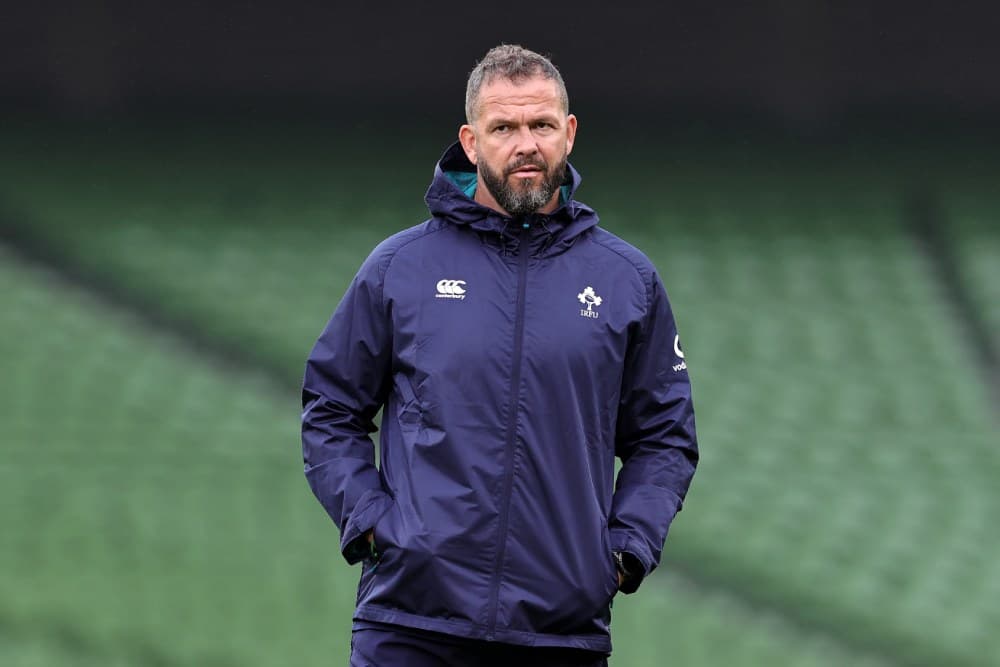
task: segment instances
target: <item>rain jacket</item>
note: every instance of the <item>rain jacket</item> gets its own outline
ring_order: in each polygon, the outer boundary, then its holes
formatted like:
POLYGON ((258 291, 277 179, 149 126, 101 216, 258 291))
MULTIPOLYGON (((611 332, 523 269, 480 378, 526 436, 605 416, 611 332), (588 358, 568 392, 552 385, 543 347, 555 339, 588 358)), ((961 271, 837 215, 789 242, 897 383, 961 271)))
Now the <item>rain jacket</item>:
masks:
POLYGON ((618 589, 614 550, 630 553, 642 568, 624 592, 630 592, 658 564, 669 527, 688 489, 698 458, 688 372, 666 294, 654 267, 641 252, 600 227, 594 211, 573 198, 580 175, 570 166, 558 211, 512 218, 474 202, 475 169, 457 143, 442 156, 425 199, 433 217, 380 243, 364 262, 311 353, 304 377, 302 431, 305 474, 314 493, 341 531, 341 548, 349 563, 364 559, 354 619, 522 645, 571 647, 610 652, 610 604, 618 589), (377 411, 383 407, 378 468, 371 436, 377 411), (372 528, 379 559, 370 558, 365 533, 372 528), (615 484, 615 456, 623 462, 615 484))

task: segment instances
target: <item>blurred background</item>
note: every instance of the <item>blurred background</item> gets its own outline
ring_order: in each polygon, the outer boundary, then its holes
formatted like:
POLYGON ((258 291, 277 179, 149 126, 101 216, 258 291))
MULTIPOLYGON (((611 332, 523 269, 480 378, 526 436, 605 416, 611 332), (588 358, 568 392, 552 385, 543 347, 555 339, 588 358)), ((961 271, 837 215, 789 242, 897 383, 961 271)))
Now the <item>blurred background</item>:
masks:
POLYGON ((427 217, 422 201, 434 164, 461 124, 466 75, 488 48, 504 40, 550 54, 564 74, 581 128, 572 161, 585 177, 579 198, 597 208, 604 226, 644 250, 659 268, 670 293, 691 368, 703 459, 684 510, 673 526, 662 566, 635 596, 619 598, 614 609, 614 667, 669 665, 1000 665, 1000 472, 998 336, 1000 329, 1000 54, 994 4, 774 0, 767 2, 486 5, 387 1, 379 3, 175 2, 22 3, 5 9, 0 27, 0 664, 21 666, 346 665, 357 575, 338 555, 338 535, 303 479, 299 443, 299 384, 305 356, 363 258, 380 239, 427 217))

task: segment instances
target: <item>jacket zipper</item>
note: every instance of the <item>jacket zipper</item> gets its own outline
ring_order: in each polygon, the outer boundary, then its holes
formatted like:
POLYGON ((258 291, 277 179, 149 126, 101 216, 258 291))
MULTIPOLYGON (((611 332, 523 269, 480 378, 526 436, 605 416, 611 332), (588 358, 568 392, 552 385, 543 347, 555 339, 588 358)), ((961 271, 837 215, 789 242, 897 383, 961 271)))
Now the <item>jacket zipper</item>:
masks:
POLYGON ((489 604, 487 640, 494 641, 497 620, 499 589, 507 538, 507 527, 509 519, 509 510, 513 479, 513 460, 516 447, 517 421, 519 409, 526 285, 529 251, 527 240, 528 228, 526 224, 522 231, 518 247, 519 268, 514 337, 513 366, 511 377, 510 404, 507 428, 507 439, 505 451, 505 472, 500 515, 498 548, 494 568, 489 604))

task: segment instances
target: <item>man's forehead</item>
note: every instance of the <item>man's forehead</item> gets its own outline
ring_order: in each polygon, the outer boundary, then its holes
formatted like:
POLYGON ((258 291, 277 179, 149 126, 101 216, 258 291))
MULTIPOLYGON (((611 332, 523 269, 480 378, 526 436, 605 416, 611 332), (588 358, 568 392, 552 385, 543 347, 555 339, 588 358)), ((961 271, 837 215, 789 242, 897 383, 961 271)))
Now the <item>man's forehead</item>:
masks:
POLYGON ((551 105, 562 111, 562 101, 559 89, 555 80, 537 76, 528 78, 516 80, 501 77, 497 77, 484 84, 480 92, 479 101, 481 111, 500 110, 505 107, 520 106, 546 106, 551 105))

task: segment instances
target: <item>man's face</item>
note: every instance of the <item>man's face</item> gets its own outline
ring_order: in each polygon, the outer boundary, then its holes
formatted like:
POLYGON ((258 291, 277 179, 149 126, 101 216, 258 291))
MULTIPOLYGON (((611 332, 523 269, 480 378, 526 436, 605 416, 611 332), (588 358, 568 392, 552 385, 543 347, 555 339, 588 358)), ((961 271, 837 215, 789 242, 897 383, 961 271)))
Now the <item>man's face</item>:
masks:
POLYGON ((562 104, 557 83, 539 76, 515 83, 499 77, 481 87, 479 96, 478 114, 471 125, 463 125, 458 135, 469 160, 478 167, 478 181, 475 199, 482 204, 514 216, 535 212, 550 213, 558 206, 558 190, 565 177, 566 161, 574 142, 577 122, 575 116, 567 114, 562 104))

